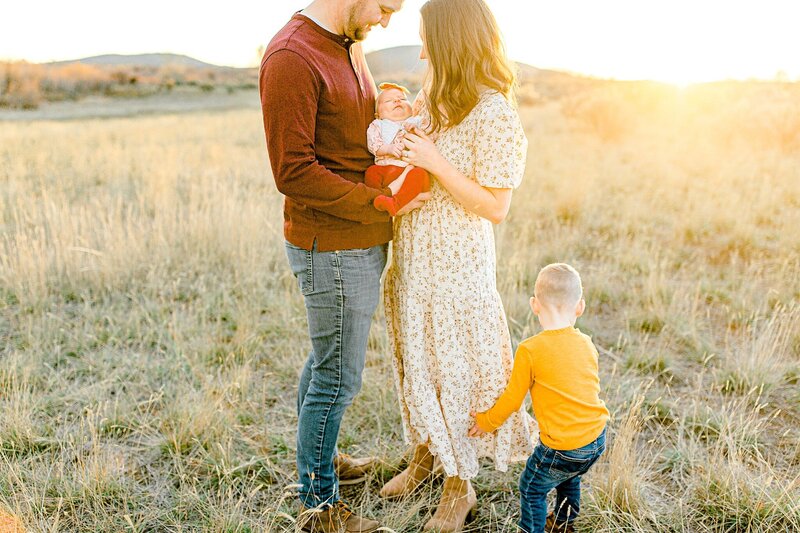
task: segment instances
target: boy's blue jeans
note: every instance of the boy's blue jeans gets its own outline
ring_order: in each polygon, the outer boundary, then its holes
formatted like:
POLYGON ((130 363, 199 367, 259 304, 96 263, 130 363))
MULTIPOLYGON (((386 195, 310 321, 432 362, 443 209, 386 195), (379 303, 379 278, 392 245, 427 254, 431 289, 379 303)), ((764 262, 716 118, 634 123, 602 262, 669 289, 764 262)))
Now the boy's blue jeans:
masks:
POLYGON ((544 531, 547 514, 547 506, 546 497, 550 490, 556 489, 555 519, 559 523, 573 522, 579 512, 580 500, 580 479, 604 452, 606 429, 604 429, 598 438, 588 445, 574 450, 562 451, 551 449, 540 442, 528 460, 520 480, 521 502, 521 514, 519 526, 525 533, 539 533, 544 531))
POLYGON ((360 388, 371 321, 380 298, 380 278, 386 263, 387 245, 380 245, 369 248, 322 252, 316 251, 316 242, 311 252, 286 243, 287 258, 304 298, 312 347, 300 377, 297 400, 298 414, 297 449, 297 464, 300 485, 299 496, 304 506, 310 508, 326 503, 333 503, 339 500, 338 481, 334 472, 333 462, 342 417, 360 388))

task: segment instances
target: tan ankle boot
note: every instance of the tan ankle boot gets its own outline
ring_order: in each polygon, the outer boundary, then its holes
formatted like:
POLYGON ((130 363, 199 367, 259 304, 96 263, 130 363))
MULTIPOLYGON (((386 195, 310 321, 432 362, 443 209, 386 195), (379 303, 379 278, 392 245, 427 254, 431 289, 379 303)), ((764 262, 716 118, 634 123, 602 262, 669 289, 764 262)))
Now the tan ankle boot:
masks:
POLYGON ((355 458, 343 453, 338 453, 334 457, 334 468, 338 478, 340 486, 352 485, 366 480, 368 472, 372 470, 378 462, 376 457, 355 458))
POLYGON ((406 469, 399 474, 395 476, 383 486, 379 493, 382 498, 397 498, 410 494, 432 473, 434 465, 434 458, 426 445, 417 445, 414 451, 414 454, 406 469))
POLYGON ((574 533, 574 529, 571 523, 564 523, 556 522, 554 514, 550 513, 546 518, 545 531, 548 533, 574 533))
POLYGON ((301 508, 295 527, 295 532, 310 533, 372 533, 381 527, 379 522, 356 515, 344 502, 340 501, 324 508, 311 509, 301 508))
POLYGON ((441 498, 434 515, 424 526, 423 531, 435 531, 441 533, 454 533, 461 532, 468 516, 473 513, 477 506, 477 498, 470 481, 461 479, 457 477, 446 477, 441 498))

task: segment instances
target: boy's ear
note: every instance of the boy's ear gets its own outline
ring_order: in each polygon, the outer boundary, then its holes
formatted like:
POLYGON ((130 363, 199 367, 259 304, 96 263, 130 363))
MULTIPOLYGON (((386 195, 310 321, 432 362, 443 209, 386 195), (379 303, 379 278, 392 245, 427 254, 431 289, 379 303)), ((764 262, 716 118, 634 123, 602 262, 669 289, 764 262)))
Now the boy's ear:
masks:
POLYGON ((585 310, 586 304, 585 299, 582 298, 578 303, 576 306, 576 318, 582 316, 585 310))
POLYGON ((537 300, 535 296, 531 297, 529 302, 532 310, 534 314, 538 316, 538 315, 540 311, 540 304, 538 300, 537 300))

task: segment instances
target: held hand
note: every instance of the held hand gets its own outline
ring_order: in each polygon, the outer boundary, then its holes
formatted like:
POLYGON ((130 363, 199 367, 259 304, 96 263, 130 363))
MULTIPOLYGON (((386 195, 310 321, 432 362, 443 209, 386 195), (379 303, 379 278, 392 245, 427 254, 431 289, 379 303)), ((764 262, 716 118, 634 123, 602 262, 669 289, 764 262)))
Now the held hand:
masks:
POLYGON ((423 192, 418 195, 410 202, 407 204, 396 213, 396 216, 401 216, 406 214, 422 206, 425 202, 431 198, 431 192, 423 192))
MULTIPOLYGON (((468 433, 468 437, 478 437, 482 436, 486 434, 478 425, 479 424, 475 423, 474 424, 468 433)), ((469 413, 474 419, 477 415, 474 411, 469 413)))
POLYGON ((413 126, 406 134, 403 140, 405 147, 402 159, 406 162, 415 166, 423 168, 433 174, 438 174, 438 170, 444 160, 436 146, 427 134, 420 128, 413 126))
POLYGON ((391 153, 387 154, 399 159, 402 158, 403 152, 403 145, 401 144, 394 144, 390 145, 390 152, 391 153))

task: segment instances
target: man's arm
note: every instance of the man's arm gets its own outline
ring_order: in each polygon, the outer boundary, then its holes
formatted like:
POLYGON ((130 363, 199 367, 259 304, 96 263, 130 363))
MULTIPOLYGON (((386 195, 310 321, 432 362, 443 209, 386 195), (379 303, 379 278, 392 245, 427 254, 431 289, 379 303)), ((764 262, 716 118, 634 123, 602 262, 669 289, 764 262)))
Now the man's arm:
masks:
POLYGON ((303 205, 344 219, 365 223, 385 222, 389 220, 388 214, 375 209, 372 204, 374 198, 381 194, 391 194, 386 190, 371 189, 362 183, 353 183, 330 171, 317 161, 315 150, 315 132, 319 93, 319 84, 314 73, 306 61, 298 54, 289 50, 278 50, 265 59, 260 70, 260 90, 263 118, 269 156, 277 188, 282 194, 303 205))

